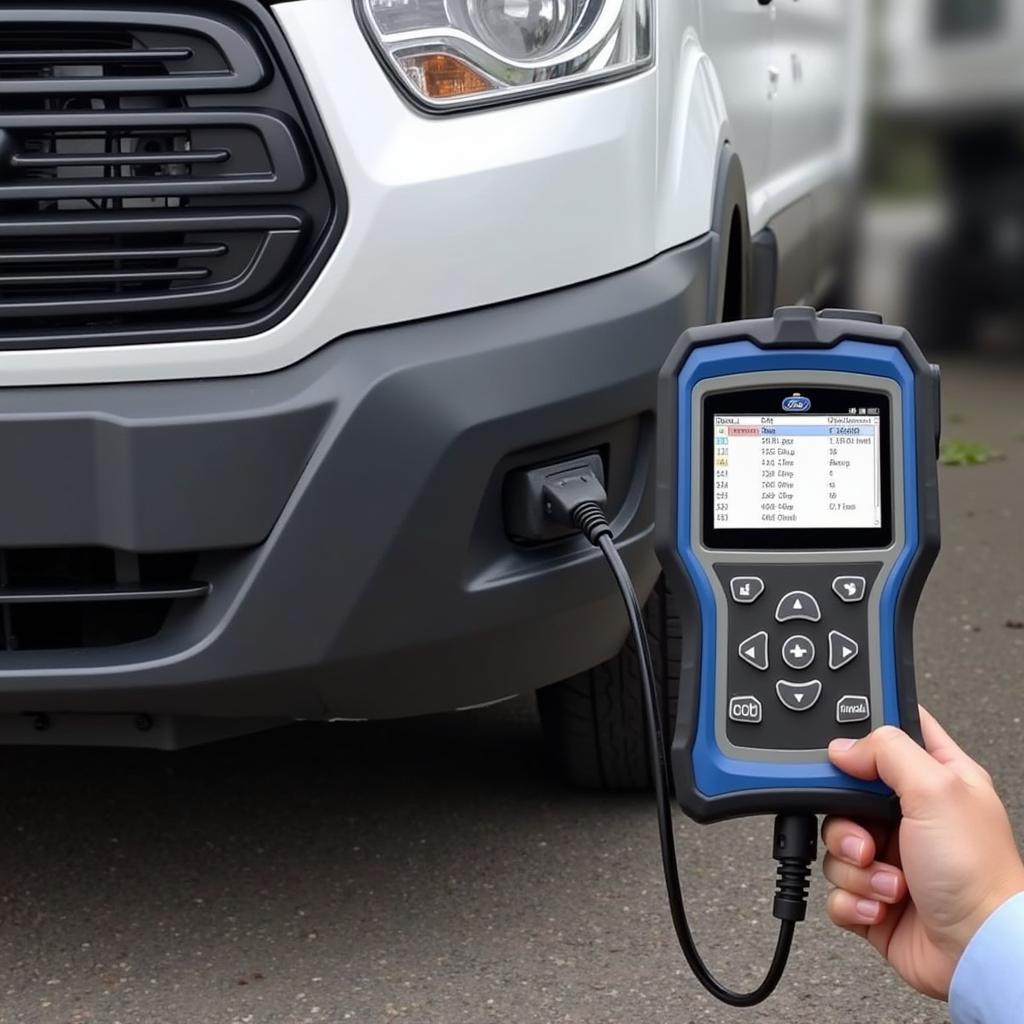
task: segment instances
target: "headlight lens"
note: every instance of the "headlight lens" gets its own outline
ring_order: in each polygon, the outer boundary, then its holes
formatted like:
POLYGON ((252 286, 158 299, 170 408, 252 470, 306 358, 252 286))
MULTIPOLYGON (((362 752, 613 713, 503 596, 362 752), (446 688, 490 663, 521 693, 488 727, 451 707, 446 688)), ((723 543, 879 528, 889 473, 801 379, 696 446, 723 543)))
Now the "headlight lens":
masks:
POLYGON ((652 0, 357 0, 368 34, 400 81, 422 102, 438 110, 522 98, 539 92, 585 84, 640 71, 651 63, 653 50, 652 0))
POLYGON ((498 52, 519 60, 533 59, 548 54, 562 43, 584 4, 563 0, 467 0, 466 6, 470 23, 477 31, 479 38, 498 52))

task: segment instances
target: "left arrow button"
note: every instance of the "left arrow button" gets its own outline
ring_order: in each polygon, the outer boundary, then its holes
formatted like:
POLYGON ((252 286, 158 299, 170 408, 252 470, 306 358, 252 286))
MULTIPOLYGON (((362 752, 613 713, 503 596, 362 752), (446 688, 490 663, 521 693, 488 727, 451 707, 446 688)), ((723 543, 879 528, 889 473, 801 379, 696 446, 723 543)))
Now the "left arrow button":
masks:
POLYGON ((769 667, 769 639, 766 631, 760 631, 740 643, 738 649, 739 656, 744 662, 761 671, 767 671, 769 667))

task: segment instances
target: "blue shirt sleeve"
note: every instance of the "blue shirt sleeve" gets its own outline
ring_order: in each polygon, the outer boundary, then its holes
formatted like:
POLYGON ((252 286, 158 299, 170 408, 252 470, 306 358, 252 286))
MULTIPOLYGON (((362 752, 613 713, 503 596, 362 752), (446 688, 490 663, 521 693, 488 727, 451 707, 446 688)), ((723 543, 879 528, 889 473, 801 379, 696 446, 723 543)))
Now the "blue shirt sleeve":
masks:
POLYGON ((951 983, 949 1005, 952 1024, 1020 1024, 1024 1019, 1024 892, 1009 900, 991 914, 969 943, 958 964, 951 983))

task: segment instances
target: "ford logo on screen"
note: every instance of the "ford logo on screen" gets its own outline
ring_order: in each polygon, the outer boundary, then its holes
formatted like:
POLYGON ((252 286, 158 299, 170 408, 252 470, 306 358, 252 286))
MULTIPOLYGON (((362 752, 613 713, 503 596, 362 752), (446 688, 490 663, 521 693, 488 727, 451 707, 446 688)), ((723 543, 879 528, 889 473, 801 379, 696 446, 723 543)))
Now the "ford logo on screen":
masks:
POLYGON ((811 401, 807 396, 794 395, 783 398, 782 405, 783 411, 800 413, 809 411, 811 405, 811 401))

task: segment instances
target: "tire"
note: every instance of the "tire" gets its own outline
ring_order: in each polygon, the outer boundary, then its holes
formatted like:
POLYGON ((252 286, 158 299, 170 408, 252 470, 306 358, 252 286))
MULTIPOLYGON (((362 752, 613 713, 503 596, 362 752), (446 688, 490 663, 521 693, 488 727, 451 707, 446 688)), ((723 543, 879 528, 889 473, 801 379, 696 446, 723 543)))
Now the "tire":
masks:
POLYGON ((906 315, 907 325, 919 345, 927 356, 966 350, 973 344, 975 299, 971 290, 969 267, 958 266, 957 254, 945 243, 916 251, 910 262, 906 287, 906 315))
MULTIPOLYGON (((638 654, 631 636, 616 656, 598 667, 538 691, 538 705, 550 760, 569 783, 582 788, 611 791, 633 791, 651 788, 648 746, 638 654)), ((660 694, 666 738, 669 743, 674 725, 679 682, 681 627, 677 608, 662 576, 643 610, 660 694)))

